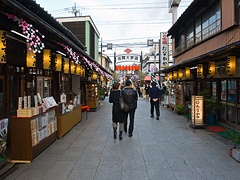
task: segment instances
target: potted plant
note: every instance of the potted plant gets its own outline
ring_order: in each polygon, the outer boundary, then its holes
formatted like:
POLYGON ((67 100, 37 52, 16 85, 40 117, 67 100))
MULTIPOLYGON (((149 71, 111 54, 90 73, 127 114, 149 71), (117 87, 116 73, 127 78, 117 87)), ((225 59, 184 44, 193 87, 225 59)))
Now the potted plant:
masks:
POLYGON ((177 104, 174 109, 177 113, 179 115, 183 114, 185 112, 185 108, 183 104, 177 104))
POLYGON ((238 148, 237 150, 237 145, 240 141, 240 133, 231 129, 228 131, 227 132, 227 136, 228 140, 232 141, 233 142, 233 146, 229 151, 229 155, 238 161, 240 161, 240 151, 238 148))
POLYGON ((211 98, 205 100, 205 108, 208 114, 208 124, 215 124, 216 120, 216 113, 223 108, 223 107, 219 101, 216 97, 212 96, 211 98))
POLYGON ((104 98, 105 93, 104 89, 100 84, 99 87, 99 99, 101 99, 102 101, 106 98, 104 98))

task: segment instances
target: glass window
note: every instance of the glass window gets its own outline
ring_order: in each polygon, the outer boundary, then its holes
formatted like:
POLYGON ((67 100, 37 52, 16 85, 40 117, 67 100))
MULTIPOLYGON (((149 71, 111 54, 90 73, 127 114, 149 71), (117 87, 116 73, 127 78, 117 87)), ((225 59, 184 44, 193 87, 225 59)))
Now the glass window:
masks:
POLYGON ((226 118, 226 106, 224 106, 224 108, 220 111, 219 112, 219 116, 220 120, 224 120, 225 122, 226 118))
POLYGON ((216 82, 212 82, 212 95, 215 99, 216 97, 216 82))
POLYGON ((201 22, 201 18, 198 18, 195 23, 195 42, 197 42, 201 41, 201 29, 202 27, 201 22))
POLYGON ((4 79, 0 78, 0 117, 3 117, 4 113, 3 106, 4 108, 3 95, 4 97, 3 91, 4 87, 3 89, 3 80, 4 79))
POLYGON ((193 24, 192 24, 187 28, 186 33, 186 47, 189 47, 193 45, 194 43, 194 37, 193 28, 193 24))
POLYGON ((17 91, 17 86, 16 82, 18 82, 16 76, 9 76, 9 97, 8 110, 12 110, 17 109, 18 96, 17 91))
POLYGON ((229 80, 228 83, 228 101, 231 102, 235 103, 236 101, 236 81, 234 80, 229 80))
POLYGON ((236 107, 228 106, 227 114, 228 118, 228 121, 234 123, 236 123, 236 107))
POLYGON ((222 101, 226 101, 226 80, 222 80, 224 81, 221 81, 221 99, 222 101))

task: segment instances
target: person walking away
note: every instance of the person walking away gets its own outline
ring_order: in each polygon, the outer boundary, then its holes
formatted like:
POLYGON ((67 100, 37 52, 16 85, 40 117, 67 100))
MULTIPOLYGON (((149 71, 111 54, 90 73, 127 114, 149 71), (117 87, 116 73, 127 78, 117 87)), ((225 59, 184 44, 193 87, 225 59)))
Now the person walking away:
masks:
POLYGON ((145 89, 146 88, 142 87, 140 89, 142 94, 142 98, 145 99, 146 98, 145 89))
POLYGON ((151 108, 150 110, 151 116, 149 117, 154 118, 154 106, 156 110, 156 116, 157 118, 155 119, 159 120, 160 113, 159 104, 159 100, 161 96, 161 92, 159 88, 157 86, 156 88, 156 83, 154 82, 152 82, 152 88, 149 89, 150 102, 151 108))
POLYGON ((137 105, 138 97, 136 90, 135 91, 132 87, 132 82, 128 80, 126 82, 126 86, 123 90, 122 96, 124 101, 125 101, 129 108, 129 111, 125 114, 124 129, 126 133, 127 131, 127 125, 128 113, 130 116, 130 120, 128 133, 129 137, 132 137, 132 135, 134 127, 134 120, 135 110, 137 109, 137 105))
POLYGON ((120 90, 121 86, 120 83, 117 82, 113 84, 113 88, 110 92, 109 102, 112 103, 113 103, 112 110, 112 119, 113 125, 114 139, 118 138, 117 137, 117 123, 119 123, 119 139, 122 140, 122 136, 124 125, 125 116, 126 112, 121 111, 119 106, 120 90))
POLYGON ((146 84, 145 87, 146 98, 146 102, 150 101, 149 100, 149 88, 150 90, 149 84, 146 84))

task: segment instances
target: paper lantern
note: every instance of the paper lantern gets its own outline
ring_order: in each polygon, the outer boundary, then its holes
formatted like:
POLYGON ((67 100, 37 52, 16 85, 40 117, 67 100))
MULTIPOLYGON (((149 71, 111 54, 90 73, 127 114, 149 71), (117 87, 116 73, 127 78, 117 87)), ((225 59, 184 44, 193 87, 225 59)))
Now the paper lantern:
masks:
POLYGON ((180 69, 178 71, 178 79, 182 79, 183 77, 183 71, 184 70, 180 69))
POLYGON ((92 76, 93 80, 96 80, 97 78, 97 73, 95 71, 92 76))
POLYGON ((81 69, 80 64, 77 64, 76 67, 76 75, 80 75, 81 69))
POLYGON ((4 31, 0 30, 0 63, 6 63, 6 42, 5 35, 4 31))
POLYGON ((51 67, 51 53, 50 55, 51 50, 49 49, 44 49, 43 52, 43 69, 50 69, 51 67))
POLYGON ((186 79, 190 79, 190 67, 186 67, 185 70, 185 77, 186 79))
POLYGON ((102 75, 100 77, 101 82, 102 81, 104 81, 104 79, 102 75))
POLYGON ((139 64, 137 70, 140 70, 140 66, 139 64))
POLYGON ((36 67, 36 56, 33 52, 33 50, 27 50, 27 52, 26 63, 27 67, 36 67))
POLYGON ((120 70, 119 69, 119 66, 116 66, 116 71, 120 70))
POLYGON ((75 65, 73 61, 71 63, 71 69, 70 67, 71 71, 71 74, 75 74, 75 65))
POLYGON ((169 72, 169 79, 171 82, 173 78, 172 73, 173 72, 169 72))
POLYGON ((167 82, 168 78, 168 75, 166 73, 165 75, 165 79, 167 82))
POLYGON ((228 56, 227 59, 227 74, 230 75, 234 75, 236 72, 236 56, 228 56))
POLYGON ((174 70, 173 75, 174 80, 177 80, 178 76, 178 74, 176 70, 175 72, 174 70))
POLYGON ((197 77, 199 78, 203 78, 204 77, 203 74, 203 64, 197 64, 197 77))
POLYGON ((133 66, 131 64, 130 68, 131 72, 133 70, 133 66))
POLYGON ((214 77, 215 75, 215 62, 214 61, 210 61, 208 64, 208 72, 210 77, 214 77))
POLYGON ((64 58, 64 73, 68 74, 69 72, 69 58, 64 58))
POLYGON ((85 75, 85 66, 83 65, 81 65, 80 72, 81 77, 84 77, 85 75))
POLYGON ((62 69, 62 55, 58 54, 56 54, 55 63, 55 70, 57 71, 61 71, 62 69))

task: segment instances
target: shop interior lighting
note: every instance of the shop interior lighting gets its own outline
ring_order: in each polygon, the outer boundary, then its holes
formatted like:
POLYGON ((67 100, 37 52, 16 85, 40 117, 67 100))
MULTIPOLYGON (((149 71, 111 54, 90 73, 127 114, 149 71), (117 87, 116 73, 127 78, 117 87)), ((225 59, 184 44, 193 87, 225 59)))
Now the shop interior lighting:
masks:
POLYGON ((197 66, 193 67, 191 67, 190 70, 197 69, 197 66))
POLYGON ((60 51, 55 51, 58 53, 64 56, 66 56, 66 54, 65 54, 60 51))
POLYGON ((16 31, 12 30, 11 31, 11 32, 25 38, 25 39, 29 39, 27 37, 20 33, 16 31))

